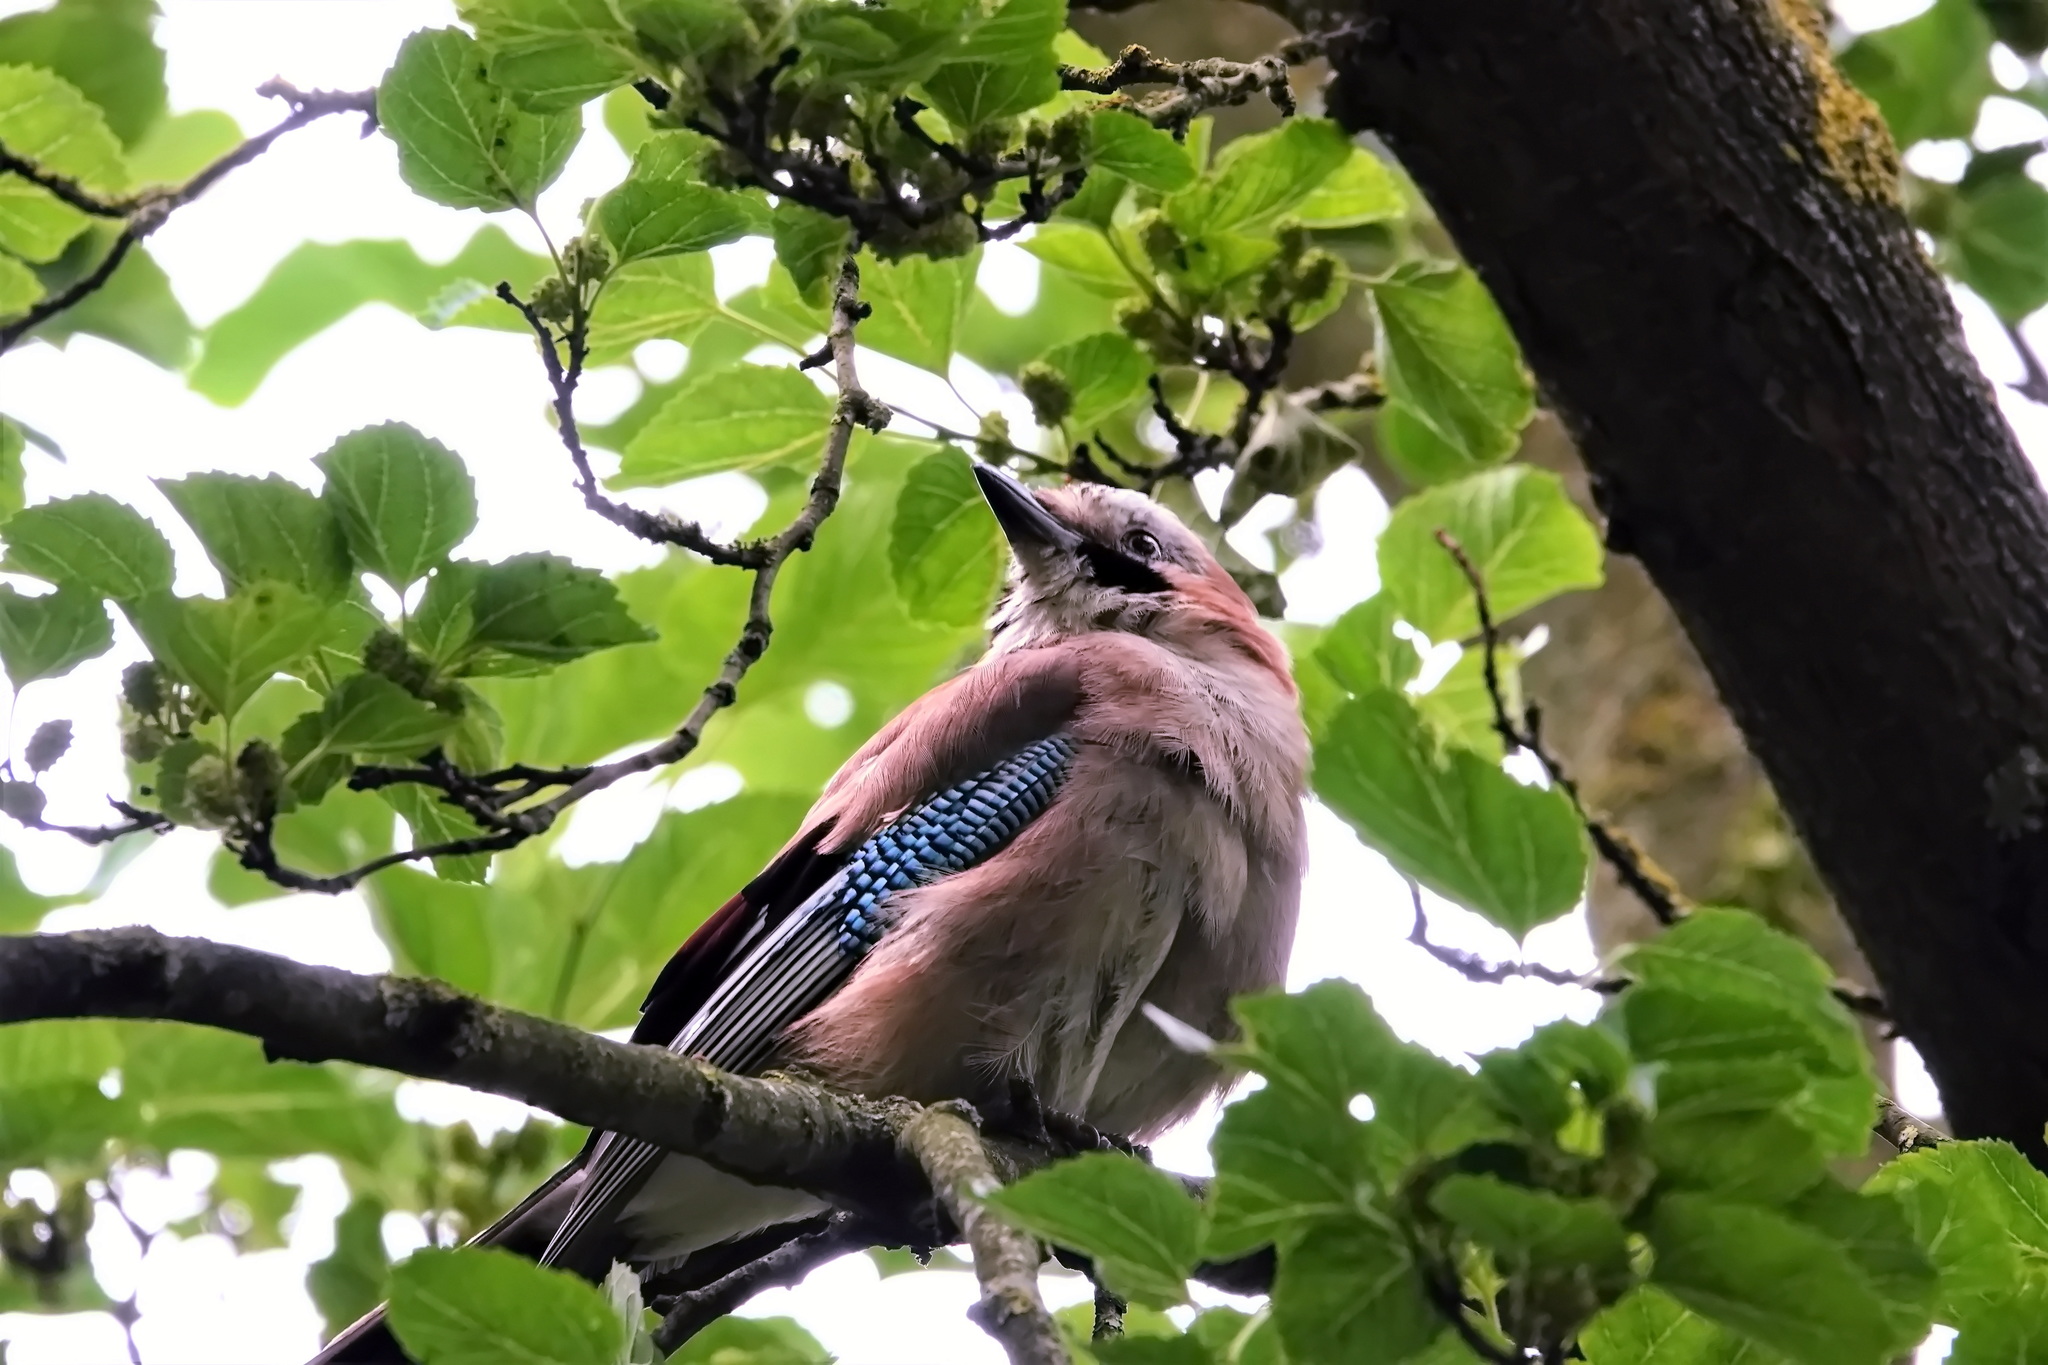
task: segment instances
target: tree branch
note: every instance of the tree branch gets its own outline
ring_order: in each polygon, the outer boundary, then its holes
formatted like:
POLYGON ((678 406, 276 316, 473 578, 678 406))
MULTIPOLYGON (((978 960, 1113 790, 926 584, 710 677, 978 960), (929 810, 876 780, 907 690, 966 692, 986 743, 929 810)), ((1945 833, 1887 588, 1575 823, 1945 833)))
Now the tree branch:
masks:
POLYGON ((1044 1253, 1034 1238, 1009 1226, 985 1208, 980 1199, 1000 1186, 983 1141, 966 1106, 943 1104, 926 1108, 901 1129, 900 1142, 924 1171, 943 1208, 963 1232, 971 1249, 983 1297, 969 1315, 1002 1344, 1011 1365, 1068 1365, 1069 1357, 1039 1292, 1037 1276, 1044 1253))
POLYGON ((701 1288, 680 1294, 664 1307, 664 1319, 654 1334, 655 1345, 670 1354, 715 1320, 733 1312, 760 1293, 770 1288, 794 1286, 802 1281, 811 1270, 846 1253, 873 1245, 879 1240, 875 1228, 857 1216, 844 1212, 831 1215, 822 1228, 801 1235, 701 1288))
POLYGON ((300 91, 278 79, 259 87, 257 94, 286 100, 293 112, 273 127, 240 143, 178 186, 150 188, 128 196, 109 198, 94 194, 70 178, 46 170, 0 146, 0 174, 12 173, 42 188, 72 207, 96 217, 124 220, 124 227, 91 272, 60 293, 39 303, 13 321, 0 326, 0 354, 4 354, 28 334, 104 287, 133 249, 165 222, 172 212, 196 199, 226 174, 260 156, 282 135, 334 113, 355 112, 366 116, 365 135, 376 127, 376 91, 300 91))

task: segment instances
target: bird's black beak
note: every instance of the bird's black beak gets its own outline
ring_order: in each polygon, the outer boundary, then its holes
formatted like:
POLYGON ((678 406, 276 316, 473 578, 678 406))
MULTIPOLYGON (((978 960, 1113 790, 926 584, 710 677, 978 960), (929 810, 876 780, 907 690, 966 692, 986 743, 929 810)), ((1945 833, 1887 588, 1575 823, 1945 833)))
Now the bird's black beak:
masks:
POLYGON ((983 495, 1011 546, 1019 550, 1031 548, 1073 551, 1081 545, 1081 537, 1050 514, 1028 489, 1007 473, 992 465, 976 463, 972 469, 983 495))

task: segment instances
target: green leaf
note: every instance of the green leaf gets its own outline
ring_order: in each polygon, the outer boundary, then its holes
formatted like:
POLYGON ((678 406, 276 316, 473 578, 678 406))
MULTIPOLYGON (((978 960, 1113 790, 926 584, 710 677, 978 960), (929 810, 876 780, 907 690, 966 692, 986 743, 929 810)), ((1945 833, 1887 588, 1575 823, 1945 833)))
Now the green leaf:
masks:
POLYGON ((619 266, 638 260, 703 251, 746 235, 754 226, 755 208, 745 196, 705 184, 697 175, 693 157, 700 138, 690 133, 657 133, 636 152, 630 177, 598 201, 594 217, 619 266))
POLYGON ((133 181, 140 185, 182 183, 242 142, 242 132, 232 116, 218 110, 196 110, 162 117, 151 124, 140 142, 130 148, 127 159, 133 181))
POLYGON ((1054 221, 1039 227, 1023 248, 1043 262, 1067 274, 1093 292, 1113 299, 1137 293, 1140 286, 1103 232, 1095 228, 1054 221))
POLYGON ((215 321, 204 335, 201 354, 187 378, 191 388, 219 404, 233 406, 250 397, 273 366, 294 348, 366 304, 383 301, 436 327, 459 315, 462 322, 525 329, 513 309, 487 297, 501 279, 524 291, 553 268, 545 258, 525 252, 494 224, 480 229, 453 259, 443 265, 428 264, 408 241, 382 240, 300 244, 283 258, 249 297, 215 321), (472 309, 451 314, 441 305, 452 299, 484 299, 472 309))
POLYGON ((389 1321, 407 1353, 424 1365, 604 1365, 619 1362, 627 1342, 627 1331, 599 1290, 570 1273, 543 1268, 510 1252, 483 1248, 429 1249, 418 1251, 392 1270, 389 1321))
POLYGON ((2031 1277, 2039 1281, 2048 1262, 2048 1177, 2036 1170, 2016 1148, 2000 1141, 1960 1141, 1905 1155, 1881 1167, 1866 1184, 1865 1191, 1897 1197, 1913 1228, 1915 1241, 1929 1256, 1938 1271, 1937 1313, 1942 1321, 1958 1325, 1998 1318, 2011 1312, 2007 1302, 2031 1277))
POLYGON ((608 482, 622 488, 661 485, 724 470, 757 468, 817 452, 832 416, 833 404, 804 374, 788 367, 747 365, 706 375, 683 386, 625 447, 619 474, 608 482))
POLYGON ((4 416, 0 416, 0 523, 4 523, 23 508, 25 501, 24 485, 25 473, 23 459, 27 444, 26 434, 21 426, 4 416))
POLYGON ((2048 191, 2018 168, 1980 180, 1965 180, 1952 199, 1946 228, 1937 239, 1941 262, 1948 271, 1983 297, 2003 320, 2015 324, 2048 302, 2048 260, 2038 247, 2048 236, 2048 191))
POLYGON ((828 300, 830 284, 844 256, 851 231, 844 220, 805 207, 785 198, 779 201, 772 211, 772 229, 777 259, 789 275, 805 302, 815 307, 824 307, 828 300))
POLYGON ((599 650, 654 638, 652 633, 633 619, 619 600, 616 587, 601 574, 552 555, 528 554, 476 568, 473 640, 480 645, 523 657, 562 662, 599 650))
POLYGON ((322 499, 334 510, 356 562, 401 592, 441 561, 475 528, 477 511, 473 481, 458 457, 442 444, 401 423, 387 423, 350 432, 314 460, 328 482, 322 499))
POLYGON ((570 111, 630 80, 640 65, 635 35, 609 0, 458 0, 457 12, 472 27, 491 56, 491 77, 497 84, 516 93, 525 107, 543 111, 570 111))
POLYGON ((759 1318, 728 1316, 714 1321, 668 1357, 668 1365, 830 1365, 834 1358, 796 1320, 787 1317, 759 1318))
MULTIPOLYGON (((76 335, 96 335, 122 346, 164 368, 181 369, 188 360, 197 331, 170 288, 168 278, 146 246, 130 251, 108 282, 76 304, 38 327, 32 336, 60 346, 76 335)), ((96 224, 73 240, 56 261, 39 272, 46 290, 55 293, 68 288, 99 267, 119 230, 100 219, 96 224)))
POLYGON ((1091 142, 1088 162, 1145 188, 1166 193, 1180 190, 1192 183, 1198 174, 1185 146, 1144 119, 1125 110, 1099 109, 1090 115, 1091 142))
POLYGON ((306 1279, 308 1292, 322 1315, 329 1338, 377 1306, 384 1299, 384 1286, 391 1266, 382 1238, 381 1223, 388 1206, 375 1194, 358 1193, 336 1221, 334 1251, 308 1268, 306 1279))
POLYGON ((1779 1357, 1683 1306, 1657 1288, 1643 1284, 1595 1317, 1578 1337, 1587 1365, 1780 1365, 1779 1357))
POLYGON ((28 311, 31 306, 45 296, 44 287, 34 272, 13 257, 0 255, 0 318, 16 316, 28 311))
POLYGON ((1296 117, 1270 131, 1233 139, 1201 182, 1166 201, 1166 211, 1173 224, 1190 237, 1231 233, 1260 228, 1305 201, 1327 179, 1346 165, 1353 148, 1344 132, 1330 120, 1296 117))
POLYGON ((1507 1274, 1523 1274, 1533 1267, 1547 1274, 1583 1273, 1608 1290, 1627 1283, 1631 1273, 1626 1232, 1610 1207, 1600 1200, 1567 1198, 1549 1191, 1509 1184, 1491 1175, 1450 1175, 1429 1194, 1430 1206, 1472 1241, 1493 1251, 1507 1274))
POLYGON ((1424 1291, 1422 1276, 1405 1238, 1382 1216, 1325 1222, 1280 1254, 1272 1295, 1273 1315, 1290 1360, 1344 1362, 1348 1365, 1397 1365, 1422 1353, 1447 1328, 1424 1291))
MULTIPOLYGON (((0 65, 0 146, 45 170, 69 177, 89 191, 107 194, 120 192, 127 180, 119 142, 100 111, 72 84, 49 71, 26 65, 0 65)), ((0 176, 0 248, 33 263, 52 262, 89 224, 88 216, 15 175, 0 176)))
POLYGON ((916 254, 891 263, 865 258, 861 263, 861 299, 874 311, 860 326, 860 343, 939 375, 946 376, 959 322, 972 289, 979 252, 940 261, 916 254))
POLYGON ((1363 148, 1353 147, 1346 161, 1295 207, 1292 216, 1307 226, 1320 229, 1351 227, 1400 217, 1407 209, 1407 197, 1394 173, 1384 162, 1363 148))
POLYGON ((1410 642, 1392 633, 1398 613, 1391 596, 1382 592, 1350 608, 1331 625, 1314 652, 1314 658, 1344 690, 1357 696, 1377 691, 1399 691, 1421 671, 1421 655, 1410 642))
POLYGON ((162 118, 166 105, 165 60, 152 35, 156 6, 131 0, 60 0, 47 8, 0 19, 0 62, 43 68, 66 80, 102 113, 111 132, 131 148, 162 118))
POLYGON ((172 550, 162 534, 136 511, 102 494, 94 493, 40 504, 18 512, 5 524, 6 568, 123 602, 169 589, 173 577, 172 550))
POLYGON ((174 597, 166 590, 122 604, 153 655, 189 684, 219 713, 231 719, 266 680, 309 652, 326 622, 328 607, 283 584, 257 583, 223 600, 174 597))
POLYGON ((1561 792, 1522 785, 1489 761, 1466 749, 1441 753, 1403 697, 1381 691, 1356 698, 1335 712, 1315 746, 1314 781, 1317 794, 1402 872, 1479 913, 1517 937, 1573 908, 1583 888, 1587 856, 1578 818, 1561 792))
POLYGON ((1096 425, 1143 396, 1153 367, 1150 361, 1129 338, 1118 332, 1103 332, 1054 348, 1043 359, 1066 379, 1073 403, 1066 421, 1074 431, 1085 434, 1092 432, 1096 425))
POLYGON ((407 38, 378 89, 378 123, 397 145, 401 178, 420 195, 451 207, 493 210, 533 206, 539 194, 560 172, 581 133, 580 112, 528 113, 484 73, 484 53, 472 37, 458 29, 421 30, 407 38))
POLYGON ((1435 642, 1469 637, 1480 628, 1473 591, 1456 560, 1435 536, 1440 528, 1455 537, 1483 580, 1491 614, 1497 624, 1564 591, 1598 586, 1602 581, 1602 548, 1596 531, 1568 497, 1556 474, 1519 464, 1474 475, 1413 495, 1399 503, 1379 541, 1378 556, 1383 592, 1406 621, 1435 642))
POLYGON ((394 759, 417 758, 437 746, 459 723, 460 716, 432 707, 382 675, 365 672, 349 676, 328 696, 321 710, 304 715, 284 734, 282 756, 294 771, 310 768, 331 754, 394 759))
POLYGON ((262 579, 287 584, 311 596, 332 601, 345 596, 352 585, 352 564, 343 531, 332 507, 315 494, 274 474, 260 479, 222 473, 203 473, 180 480, 156 482, 158 487, 195 532, 232 593, 262 579))
POLYGON ((0 660, 16 690, 38 680, 60 676, 87 659, 98 657, 113 646, 112 626, 100 596, 91 590, 66 585, 40 597, 29 597, 8 586, 0 585, 0 660))
POLYGON ((1873 1235, 1870 1227, 1822 1228, 1778 1211, 1686 1193, 1671 1193, 1657 1200, 1646 1229, 1654 1252, 1653 1278, 1659 1286, 1692 1309, 1806 1365, 1882 1365, 1918 1342, 1928 1319, 1915 1303, 1888 1298, 1900 1279, 1869 1260, 1874 1251, 1893 1261, 1911 1257, 1910 1242, 1901 1247, 1889 1239, 1868 1250, 1858 1240, 1873 1235))
POLYGON ((1533 386, 1513 338, 1495 304, 1475 275, 1463 267, 1446 270, 1404 266, 1372 289, 1377 328, 1376 349, 1387 396, 1379 421, 1382 444, 1401 471, 1415 482, 1436 482, 1497 463, 1512 454, 1534 409, 1533 386))
POLYGON ((986 1196, 984 1201, 1016 1225, 1058 1244, 1090 1254, 1113 1289, 1133 1300, 1163 1309, 1186 1300, 1185 1278, 1196 1262, 1201 1233, 1201 1209, 1174 1177, 1120 1153, 1099 1152, 1058 1163, 986 1196))
MULTIPOLYGON (((691 342, 694 351, 698 333, 724 313, 715 291, 713 269, 709 255, 691 254, 634 262, 610 275, 593 311, 590 332, 591 364, 608 364, 626 359, 640 343, 654 338, 691 342)), ((748 334, 747 349, 759 344, 759 337, 748 334)))
POLYGON ((1900 148, 1925 139, 1967 138, 1974 131, 1983 99, 1999 92, 1988 62, 1992 33, 1979 6, 1968 0, 1941 0, 1909 21, 1862 35, 1837 58, 1844 74, 1877 102, 1900 148))
POLYGON ((897 591, 914 618, 967 626, 984 620, 1002 578, 1007 558, 1002 539, 971 472, 967 458, 958 451, 946 449, 935 453, 912 469, 899 497, 890 536, 890 563, 897 591))
POLYGON ((1006 55, 1003 60, 954 62, 944 65, 925 80, 924 90, 931 103, 955 129, 969 130, 994 121, 1023 114, 1056 97, 1061 92, 1057 68, 1049 48, 1023 49, 1006 55))
POLYGON ((132 1099, 144 1124, 141 1139, 161 1152, 180 1147, 202 1148, 224 1157, 279 1159, 319 1151, 374 1168, 389 1158, 403 1127, 386 1087, 340 1068, 268 1061, 259 1040, 206 1029, 153 1022, 129 1027, 122 1075, 123 1099, 132 1099))
POLYGON ((1359 1189, 1373 1177, 1373 1131, 1341 1107, 1322 1103, 1271 1085, 1227 1106, 1210 1144, 1217 1171, 1202 1254, 1208 1259, 1225 1260, 1270 1244, 1286 1245, 1323 1220, 1351 1215, 1359 1189))

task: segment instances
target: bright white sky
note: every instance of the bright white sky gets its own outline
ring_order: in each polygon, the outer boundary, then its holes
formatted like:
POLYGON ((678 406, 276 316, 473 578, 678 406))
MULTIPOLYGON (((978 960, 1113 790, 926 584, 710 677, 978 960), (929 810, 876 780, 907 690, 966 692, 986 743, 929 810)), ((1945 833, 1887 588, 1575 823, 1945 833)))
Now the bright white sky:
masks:
MULTIPOLYGON (((147 480, 205 469, 281 473, 317 486, 310 460, 342 433, 379 420, 406 420, 466 455, 478 484, 483 519, 469 551, 494 555, 541 546, 608 570, 649 562, 647 550, 580 509, 543 412, 544 388, 530 344, 513 334, 426 330, 392 309, 372 305, 292 354, 242 408, 219 409, 149 363, 89 338, 62 353, 38 345, 0 359, 0 408, 57 438, 70 462, 28 455, 31 500, 102 490, 143 508, 178 546, 181 591, 218 589, 198 547, 147 480)), ((432 259, 447 259, 484 220, 412 197, 399 180, 387 140, 358 140, 352 120, 332 119, 299 133, 180 213, 150 241, 186 307, 202 325, 241 301, 298 241, 405 237, 432 259)), ((1593 1012, 1589 994, 1530 982, 1475 986, 1405 942, 1410 916, 1406 885, 1326 811, 1312 811, 1312 861, 1289 985, 1340 975, 1361 982, 1396 1030, 1452 1057, 1515 1043, 1544 1020, 1593 1012)), ((319 1321, 302 1289, 305 1266, 328 1253, 344 1192, 332 1162, 311 1157, 283 1168, 305 1188, 286 1249, 237 1258, 222 1238, 159 1236, 143 1261, 132 1238, 102 1218, 93 1237, 107 1291, 119 1298, 140 1284, 139 1348, 150 1365, 297 1361, 317 1347, 319 1321)), ((453 21, 446 0, 162 0, 173 109, 225 108, 252 132, 278 117, 253 89, 274 74, 304 88, 374 85, 406 32, 453 21)), ((182 833, 155 843, 98 902, 53 916, 49 928, 145 923, 365 972, 391 965, 359 899, 294 897, 229 911, 203 891, 208 838, 182 833)), ((849 1365, 979 1365, 1001 1354, 963 1315, 976 1291, 964 1272, 880 1279, 864 1257, 822 1268, 799 1289, 764 1294, 748 1312, 795 1314, 849 1365)), ((15 736, 56 715, 77 721, 78 747, 57 772, 55 815, 90 822, 121 781, 113 728, 116 673, 137 651, 126 634, 114 656, 27 690, 14 705, 15 736)), ((1296 616, 1325 621, 1377 587, 1366 531, 1383 523, 1385 506, 1355 469, 1332 479, 1320 505, 1329 547, 1285 580, 1296 616)), ((126 1359, 117 1327, 101 1314, 57 1318, 0 1314, 0 1336, 12 1365, 66 1365, 126 1359)), ((586 802, 564 845, 578 859, 618 857, 671 794, 645 785, 586 802)), ((589 134, 542 208, 556 235, 573 232, 578 204, 618 179, 625 160, 593 118, 589 134)), ((96 858, 61 836, 22 833, 9 823, 3 834, 34 889, 69 892, 89 880, 96 858)), ((970 431, 976 424, 942 384, 883 357, 863 356, 863 379, 911 408, 970 431)), ((130 1187, 130 1206, 150 1228, 182 1215, 210 1175, 208 1159, 185 1154, 168 1180, 130 1187)), ((417 1082, 405 1092, 413 1114, 492 1127, 519 1120, 517 1105, 417 1082)), ((1025 307, 1036 290, 1037 261, 1015 247, 992 249, 981 276, 998 303, 1025 307)), ((751 486, 715 478, 670 494, 671 504, 719 521, 752 514, 751 486)), ((1513 944, 1475 916, 1435 903, 1431 918, 1437 939, 1501 958, 1513 944)), ((1531 935, 1530 956, 1579 971, 1594 960, 1577 916, 1531 935)), ((2017 375, 2017 360, 1983 307, 1964 299, 1971 340, 1993 376, 2017 375)), ((1159 1144, 1160 1161, 1179 1170, 1207 1170, 1208 1113, 1159 1144)), ((1994 145, 2048 135, 2048 119, 2001 101, 1979 138, 1994 145)), ((620 369, 591 377, 584 412, 598 421, 632 401, 640 379, 620 369)), ((721 290, 744 288, 766 268, 757 243, 718 252, 721 290)), ((1868 0, 1835 6, 1864 29, 1910 16, 1925 0, 1868 0)), ((965 366, 951 378, 975 403, 1029 417, 984 374, 965 366)), ((2042 412, 2008 395, 2007 409, 2034 451, 2048 449, 2042 412)), ((1939 1110, 1929 1081, 1909 1057, 1900 1100, 1920 1112, 1939 1110)), ((681 348, 650 346, 640 359, 654 378, 674 372, 681 348)), ((395 1253, 420 1244, 419 1228, 394 1215, 385 1231, 395 1253)), ((1084 1299, 1086 1284, 1069 1274, 1045 1280, 1056 1304, 1084 1299)), ((1961 147, 1925 151, 1930 175, 1961 147)), ((512 235, 531 242, 530 224, 500 215, 512 235)), ((0 0, 0 14, 39 7, 40 0, 0 0)))

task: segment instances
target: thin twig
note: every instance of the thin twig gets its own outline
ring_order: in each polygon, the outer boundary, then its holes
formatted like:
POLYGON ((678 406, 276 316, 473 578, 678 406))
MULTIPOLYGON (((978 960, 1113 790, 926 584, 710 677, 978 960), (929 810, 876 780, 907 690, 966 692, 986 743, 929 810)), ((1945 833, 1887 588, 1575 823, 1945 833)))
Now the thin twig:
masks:
POLYGON ((1930 1123, 1913 1115, 1888 1098, 1880 1097, 1878 1104, 1879 1114, 1872 1130, 1902 1154, 1932 1148, 1952 1139, 1949 1135, 1930 1123))
POLYGON ((165 222, 172 212, 192 202, 226 174, 255 159, 284 134, 335 113, 355 112, 366 116, 365 134, 375 128, 376 91, 300 91, 278 79, 259 87, 257 94, 286 100, 293 112, 273 127, 240 143, 176 187, 153 187, 119 199, 93 195, 74 180, 52 173, 0 148, 0 173, 13 173, 41 187, 73 207, 98 217, 125 220, 124 226, 94 269, 61 293, 39 303, 0 330, 0 354, 4 354, 28 334, 104 287, 136 246, 165 222))
POLYGON ((983 1297, 969 1314, 1002 1346, 1011 1365, 1069 1365, 1069 1357, 1039 1291, 1037 1277, 1043 1254, 1037 1241, 991 1214, 980 1200, 1000 1185, 970 1111, 956 1103, 928 1107, 903 1127, 900 1139, 903 1149, 919 1162, 942 1206, 963 1233, 971 1250, 983 1297))
POLYGON ((1124 1330, 1124 1317, 1128 1307, 1128 1302, 1097 1283, 1094 1292, 1091 1340, 1098 1342, 1122 1335, 1124 1330))
POLYGON ((1412 878, 1406 878, 1414 907, 1414 918, 1408 941, 1469 980, 1481 984, 1498 984, 1512 978, 1530 978, 1551 984, 1594 989, 1595 982, 1584 975, 1533 962, 1512 962, 1490 963, 1476 954, 1433 942, 1428 935, 1428 924, 1420 885, 1412 878))
POLYGON ((1534 710, 1526 711, 1519 721, 1511 715, 1500 680, 1498 664, 1499 633, 1490 608, 1483 577, 1457 538, 1441 527, 1435 533, 1436 540, 1451 555, 1472 589, 1481 629, 1483 680, 1494 711, 1493 727, 1508 749, 1532 753, 1554 786, 1566 795, 1599 855, 1612 867, 1620 881, 1643 902, 1660 924, 1668 927, 1683 917, 1686 909, 1682 893, 1664 877, 1626 835, 1588 812, 1575 783, 1565 773, 1559 761, 1542 746, 1534 710))
POLYGON ((2001 319, 2006 334, 2024 368, 2023 382, 2010 386, 2015 392, 2035 403, 2048 404, 2048 371, 2017 323, 2001 319))
POLYGON ((677 1295, 665 1308, 665 1317, 654 1333, 654 1344, 664 1352, 673 1353, 717 1318, 727 1316, 767 1289, 798 1285, 811 1270, 844 1254, 874 1244, 877 1239, 869 1223, 855 1215, 843 1212, 832 1215, 822 1229, 797 1237, 702 1288, 677 1295))

